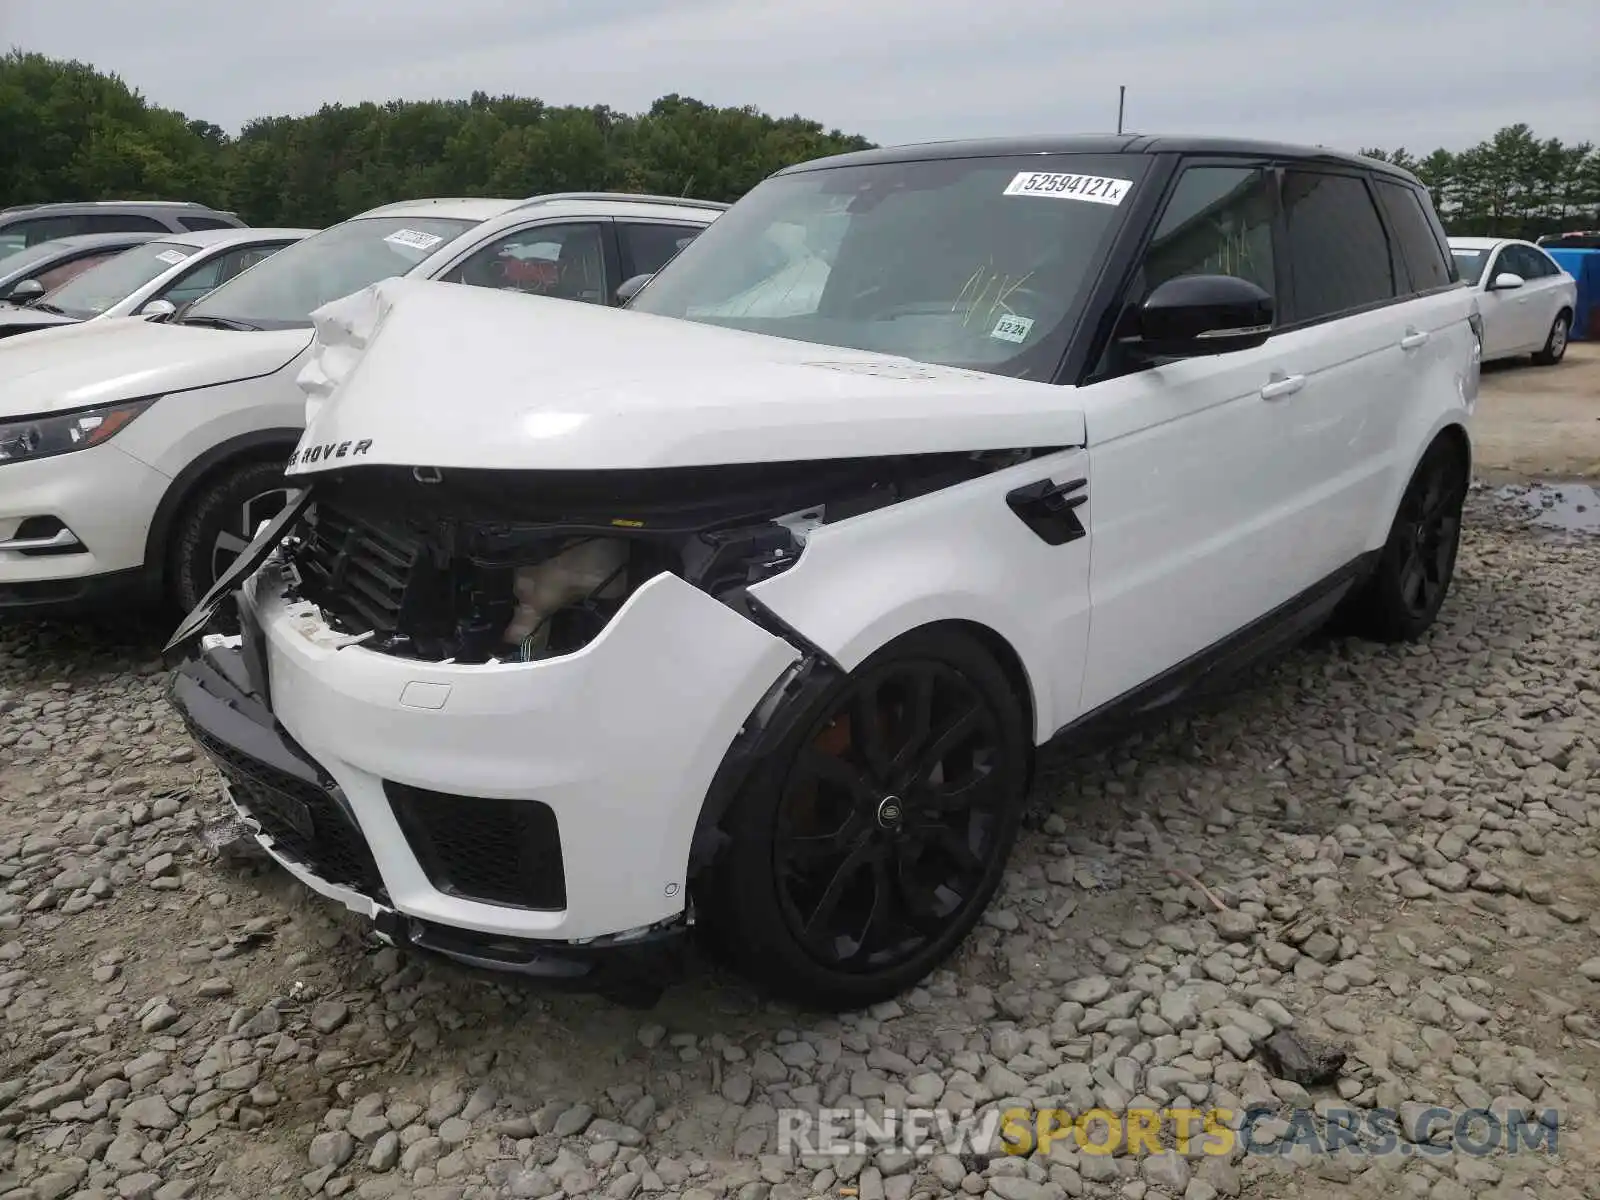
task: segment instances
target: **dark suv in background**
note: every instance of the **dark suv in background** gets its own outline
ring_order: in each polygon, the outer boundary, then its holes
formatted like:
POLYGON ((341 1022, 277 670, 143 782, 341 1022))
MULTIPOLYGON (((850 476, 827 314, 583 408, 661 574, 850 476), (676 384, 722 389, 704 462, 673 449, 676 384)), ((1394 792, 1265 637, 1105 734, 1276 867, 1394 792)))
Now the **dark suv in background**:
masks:
POLYGON ((143 200, 21 205, 0 210, 0 256, 49 240, 85 234, 146 231, 155 234, 190 232, 210 229, 247 227, 237 215, 192 202, 143 200))

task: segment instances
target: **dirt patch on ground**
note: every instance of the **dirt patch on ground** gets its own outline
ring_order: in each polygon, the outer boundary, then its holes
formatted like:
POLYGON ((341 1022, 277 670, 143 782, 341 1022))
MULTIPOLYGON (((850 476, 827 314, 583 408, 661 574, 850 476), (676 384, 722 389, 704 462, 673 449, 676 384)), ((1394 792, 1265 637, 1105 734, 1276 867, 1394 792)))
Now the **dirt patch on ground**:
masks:
POLYGON ((1600 478, 1600 343, 1574 343, 1561 363, 1553 367, 1533 366, 1527 359, 1489 365, 1484 370, 1480 403, 1471 429, 1477 473, 1491 481, 1512 481, 1533 478, 1600 478))

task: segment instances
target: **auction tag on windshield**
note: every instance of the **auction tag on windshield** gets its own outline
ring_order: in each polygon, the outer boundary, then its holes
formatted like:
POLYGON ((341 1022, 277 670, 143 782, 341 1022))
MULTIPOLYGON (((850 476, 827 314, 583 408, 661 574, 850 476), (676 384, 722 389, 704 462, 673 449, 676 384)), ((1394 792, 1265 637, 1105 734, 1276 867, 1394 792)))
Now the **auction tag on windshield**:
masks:
POLYGON ((161 252, 156 256, 156 260, 171 265, 176 265, 185 261, 188 256, 184 252, 174 249, 170 249, 161 252))
POLYGON ((1002 193, 1009 196, 1040 196, 1085 201, 1115 206, 1120 204, 1132 187, 1132 180, 1076 174, 1025 171, 1017 173, 1002 193))
POLYGON ((407 246, 422 251, 429 251, 443 241, 443 237, 409 229, 400 229, 387 236, 384 240, 390 243, 407 246))
POLYGON ((991 332, 990 337, 1020 344, 1025 341, 1033 326, 1034 322, 1031 318, 1021 317, 1010 313, 1000 318, 991 332))

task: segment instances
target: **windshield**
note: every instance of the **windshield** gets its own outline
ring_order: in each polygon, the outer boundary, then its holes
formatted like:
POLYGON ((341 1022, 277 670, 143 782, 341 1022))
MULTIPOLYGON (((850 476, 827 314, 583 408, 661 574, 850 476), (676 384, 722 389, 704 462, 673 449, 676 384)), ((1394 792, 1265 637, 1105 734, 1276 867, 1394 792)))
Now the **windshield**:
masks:
POLYGON ((1476 285, 1480 280, 1487 263, 1489 251, 1484 249, 1471 249, 1452 247, 1451 253, 1461 279, 1470 285, 1476 285))
POLYGON ((39 303, 65 315, 83 320, 99 315, 137 290, 198 252, 195 247, 170 242, 152 241, 127 250, 77 275, 44 296, 39 303))
POLYGON ((1053 375, 1071 331, 1069 325, 1149 160, 1137 155, 1030 155, 836 167, 781 176, 763 182, 678 254, 629 304, 634 310, 802 340, 1020 377, 1043 378, 1053 375))
POLYGON ((324 305, 388 277, 405 275, 437 249, 478 223, 469 219, 394 216, 350 219, 286 247, 191 305, 180 318, 185 322, 213 321, 263 329, 310 327, 310 313, 324 305))

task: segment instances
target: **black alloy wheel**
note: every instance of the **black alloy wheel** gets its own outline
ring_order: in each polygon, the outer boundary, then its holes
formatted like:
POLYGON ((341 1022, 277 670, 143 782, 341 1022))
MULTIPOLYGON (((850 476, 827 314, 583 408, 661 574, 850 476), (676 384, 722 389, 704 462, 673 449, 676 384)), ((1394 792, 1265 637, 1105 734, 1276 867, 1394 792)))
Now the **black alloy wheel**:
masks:
POLYGON ((1452 584, 1460 540, 1463 508, 1469 484, 1467 460, 1459 447, 1442 435, 1431 445, 1416 468, 1402 498, 1374 573, 1342 606, 1336 622, 1349 627, 1349 632, 1387 642, 1415 641, 1432 626, 1452 584))
POLYGON ((721 860, 721 892, 706 915, 725 947, 760 984, 801 1003, 829 1009, 858 1007, 898 994, 947 958, 982 914, 999 882, 1020 819, 1031 741, 1012 685, 987 650, 963 633, 936 629, 911 634, 881 651, 819 700, 734 805, 731 845, 721 860))

